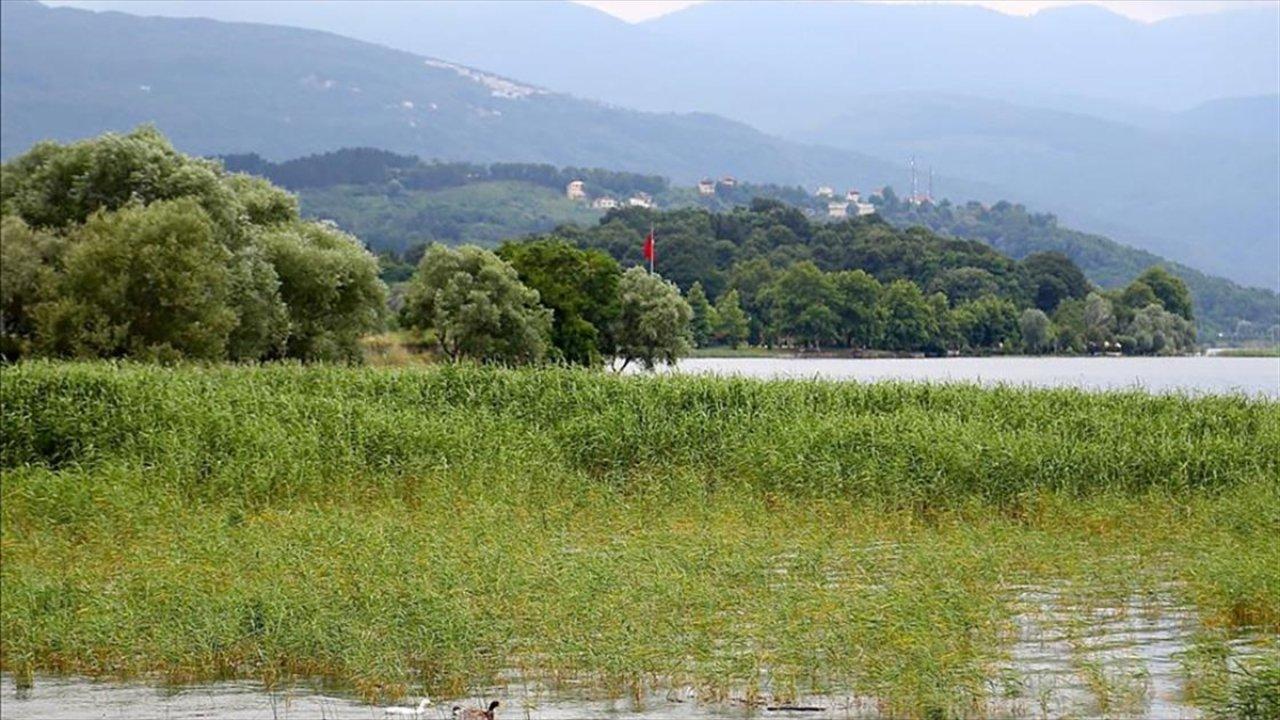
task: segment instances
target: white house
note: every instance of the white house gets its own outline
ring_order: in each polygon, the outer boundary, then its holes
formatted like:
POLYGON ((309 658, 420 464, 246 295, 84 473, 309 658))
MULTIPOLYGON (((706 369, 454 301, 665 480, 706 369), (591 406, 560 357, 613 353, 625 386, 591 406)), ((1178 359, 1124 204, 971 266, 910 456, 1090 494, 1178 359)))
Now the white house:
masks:
POLYGON ((616 199, 609 197, 599 197, 594 200, 591 205, 593 209, 608 210, 620 207, 620 203, 616 199))
POLYGON ((815 196, 820 197, 829 198, 834 197, 834 190, 829 186, 821 186, 816 189, 815 196))
POLYGON ((849 202, 854 203, 859 203, 861 199, 859 190, 855 189, 850 189, 846 194, 846 198, 849 202))
POLYGON ((736 187, 737 181, 735 177, 731 176, 725 176, 720 180, 720 184, 724 185, 725 187, 732 188, 736 187))
POLYGON ((586 195, 585 186, 584 182, 580 180, 573 180, 566 187, 566 197, 573 200, 585 199, 586 195))
POLYGON ((856 210, 856 215, 860 217, 873 214, 877 211, 874 205, 870 203, 856 202, 852 204, 856 210))
POLYGON ((849 203, 833 201, 828 203, 828 217, 833 218, 846 218, 848 215, 848 207, 849 203))
POLYGON ((653 208, 654 206, 653 198, 649 194, 642 192, 638 192, 629 198, 627 204, 632 207, 653 208))
POLYGON ((714 181, 710 179, 703 179, 698 184, 698 191, 701 196, 710 196, 715 194, 716 190, 716 185, 714 181))

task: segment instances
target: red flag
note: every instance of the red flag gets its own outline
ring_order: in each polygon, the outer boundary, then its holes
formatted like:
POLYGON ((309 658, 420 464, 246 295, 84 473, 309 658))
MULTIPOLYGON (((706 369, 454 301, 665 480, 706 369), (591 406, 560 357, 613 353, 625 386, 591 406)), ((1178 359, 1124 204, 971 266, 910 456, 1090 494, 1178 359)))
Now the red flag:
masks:
POLYGON ((643 249, 643 258, 651 263, 655 260, 655 238, 653 230, 645 237, 643 249))

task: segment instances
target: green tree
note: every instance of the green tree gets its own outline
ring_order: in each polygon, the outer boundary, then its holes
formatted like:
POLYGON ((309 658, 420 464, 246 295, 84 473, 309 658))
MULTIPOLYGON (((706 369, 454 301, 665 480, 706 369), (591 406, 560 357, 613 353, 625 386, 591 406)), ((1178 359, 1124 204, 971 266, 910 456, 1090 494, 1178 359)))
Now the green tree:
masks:
POLYGON ((791 266, 780 274, 769 289, 771 327, 778 336, 790 338, 793 344, 817 347, 836 338, 839 319, 834 309, 838 302, 835 285, 831 277, 820 270, 811 261, 802 261, 791 266))
POLYGON ((977 300, 956 307, 956 314, 960 332, 969 346, 973 348, 994 348, 1009 349, 1016 345, 1018 337, 1019 315, 1017 308, 1011 301, 993 296, 985 296, 977 300))
POLYGON ((291 356, 306 359, 359 359, 358 335, 380 327, 386 289, 376 276, 377 264, 354 238, 298 217, 297 198, 259 178, 227 173, 220 163, 179 154, 155 128, 143 127, 125 135, 109 134, 73 144, 42 143, 0 167, 0 211, 5 225, 6 253, 14 261, 6 312, 22 314, 17 342, 6 336, 4 353, 31 348, 44 353, 146 357, 190 357, 253 360, 291 356), (162 267, 166 263, 187 273, 192 282, 209 282, 200 296, 162 267), (34 323, 29 278, 39 276, 41 322, 34 323), (116 275, 105 277, 88 265, 99 260, 116 275), (190 293, 171 301, 159 290, 167 287, 175 293, 190 293), (24 275, 34 257, 39 259, 39 273, 24 275), (41 238, 33 247, 20 222, 41 238))
POLYGON ((1020 268, 1024 276, 1027 293, 1037 308, 1050 314, 1062 300, 1084 298, 1090 290, 1090 285, 1083 273, 1073 262, 1062 253, 1049 251, 1030 254, 1020 262, 1020 268))
POLYGON ((879 340, 882 325, 879 304, 883 288, 873 276, 861 270, 841 271, 834 275, 837 314, 839 319, 838 333, 846 346, 861 348, 872 348, 879 340))
POLYGON ((1024 310, 1019 318, 1019 328, 1026 351, 1033 354, 1039 354, 1052 350, 1054 341, 1054 335, 1051 321, 1044 312, 1036 308, 1029 308, 1024 310))
POLYGON ((1188 320, 1180 315, 1167 311, 1158 303, 1153 303, 1136 312, 1133 319, 1127 328, 1126 335, 1131 341, 1124 344, 1123 351, 1129 354, 1154 355, 1170 355, 1188 352, 1194 348, 1194 331, 1188 320))
POLYGON ((686 295, 686 299, 692 311, 690 330, 695 347, 704 347, 709 344, 713 336, 715 321, 715 310, 709 302, 700 282, 695 281, 686 295))
POLYGON ((569 363, 587 366, 599 366, 613 350, 612 327, 619 314, 618 287, 621 271, 614 258, 599 250, 580 250, 563 239, 549 238, 522 243, 508 242, 499 249, 498 255, 512 265, 523 283, 538 292, 541 304, 553 311, 551 340, 560 358, 569 363))
POLYGON ((1097 293, 1090 293, 1085 299, 1083 310, 1084 338, 1090 346, 1103 347, 1113 339, 1114 317, 1111 301, 1097 293))
POLYGON ((748 318, 741 306, 738 291, 731 289, 718 298, 715 308, 715 318, 716 322, 714 336, 718 341, 725 343, 736 349, 747 339, 750 331, 748 318))
POLYGON ((0 358, 15 360, 29 353, 36 333, 33 309, 53 292, 54 274, 52 264, 61 251, 64 244, 54 236, 34 230, 16 216, 0 217, 0 358))
POLYGON ((55 354, 66 355, 174 360, 184 358, 216 360, 225 357, 227 339, 237 320, 227 301, 229 293, 228 251, 214 239, 214 226, 198 203, 189 199, 155 202, 148 206, 130 205, 113 212, 98 212, 73 233, 56 284, 56 297, 35 309, 41 344, 55 354))
POLYGON ((401 319, 407 327, 432 331, 441 350, 453 361, 465 358, 486 362, 521 364, 541 361, 547 353, 551 329, 551 311, 540 305, 537 291, 522 285, 515 269, 492 252, 473 246, 450 249, 434 243, 426 251, 407 293, 401 319))
POLYGON ((908 280, 897 280, 887 285, 882 297, 884 328, 883 335, 885 348, 901 352, 923 350, 937 332, 937 324, 928 302, 918 286, 908 280))
POLYGON ((379 328, 386 305, 386 288, 379 278, 377 260, 352 236, 319 224, 297 222, 273 228, 262 236, 261 244, 279 279, 280 295, 288 310, 290 332, 285 346, 288 356, 314 361, 356 361, 360 359, 359 337, 379 328))
POLYGON ((624 362, 616 369, 620 372, 633 362, 637 362, 648 371, 660 363, 674 364, 679 358, 688 354, 691 346, 690 322, 692 317, 692 310, 675 285, 638 267, 625 271, 619 284, 621 310, 614 333, 617 343, 616 356, 624 362))
POLYGON ((1152 266, 1143 272, 1136 280, 1143 283, 1151 289, 1158 300, 1165 310, 1178 315, 1189 321, 1194 319, 1191 295, 1184 281, 1170 273, 1160 266, 1152 266))

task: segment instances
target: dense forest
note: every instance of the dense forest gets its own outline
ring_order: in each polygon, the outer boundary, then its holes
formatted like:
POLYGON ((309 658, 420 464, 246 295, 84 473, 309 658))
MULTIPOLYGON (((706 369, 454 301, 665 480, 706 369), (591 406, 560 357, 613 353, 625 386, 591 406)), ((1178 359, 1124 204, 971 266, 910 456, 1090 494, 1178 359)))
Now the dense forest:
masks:
POLYGON ((1057 251, 1071 258, 1091 280, 1105 288, 1121 287, 1151 265, 1159 265, 1186 282, 1192 294, 1197 322, 1202 338, 1241 342, 1260 340, 1276 341, 1280 336, 1280 297, 1265 289, 1243 287, 1235 283, 1162 258, 1146 251, 1119 244, 1107 238, 1061 227, 1053 214, 1029 212, 1023 205, 1003 202, 988 206, 975 202, 955 205, 949 201, 915 204, 902 201, 889 189, 877 203, 878 211, 887 221, 900 226, 923 226, 942 234, 981 241, 1014 258, 1021 258, 1036 252, 1057 251))
MULTIPOLYGON (((660 177, 585 168, 558 168, 548 165, 509 163, 487 165, 437 162, 371 149, 347 149, 274 164, 252 154, 225 157, 228 168, 258 174, 299 192, 302 212, 307 217, 330 219, 383 255, 386 281, 406 280, 426 244, 438 241, 451 246, 470 243, 493 247, 508 238, 546 232, 566 222, 590 227, 604 212, 564 197, 564 186, 572 179, 584 179, 589 197, 626 197, 633 192, 649 192, 660 209, 694 208, 722 212, 749 205, 757 197, 780 200, 801 209, 813 222, 825 222, 826 201, 799 188, 739 181, 732 185, 717 183, 715 195, 700 195, 695 188, 672 185, 660 177)), ((1266 290, 1244 287, 1104 238, 1061 227, 1054 216, 1002 201, 995 204, 907 203, 888 188, 874 198, 880 216, 899 228, 923 226, 945 236, 980 241, 1017 260, 1038 252, 1062 252, 1093 282, 1103 289, 1121 288, 1156 264, 1185 281, 1191 291, 1196 322, 1201 340, 1231 343, 1274 340, 1280 336, 1280 297, 1266 290)))
POLYGON ((668 211, 629 208, 612 211, 595 227, 568 225, 535 240, 564 240, 584 249, 604 251, 624 266, 644 263, 642 238, 652 229, 656 237, 656 270, 683 290, 693 309, 695 343, 741 342, 806 349, 838 348, 941 354, 952 352, 1121 352, 1145 354, 1186 352, 1194 345, 1193 310, 1185 283, 1155 266, 1122 290, 1102 291, 1092 285, 1077 266, 1061 253, 1036 253, 1017 262, 980 242, 941 237, 924 228, 898 229, 874 216, 835 222, 813 221, 801 210, 777 200, 757 199, 748 207, 721 214, 693 208, 668 211), (737 331, 723 316, 742 317, 745 332, 737 331))

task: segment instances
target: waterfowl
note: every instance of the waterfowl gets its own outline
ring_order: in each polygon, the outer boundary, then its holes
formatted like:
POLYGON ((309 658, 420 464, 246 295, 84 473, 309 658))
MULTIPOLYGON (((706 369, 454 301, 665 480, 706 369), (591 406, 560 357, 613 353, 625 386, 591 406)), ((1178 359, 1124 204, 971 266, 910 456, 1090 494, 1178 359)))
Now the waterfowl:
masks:
POLYGON ((464 708, 460 706, 453 706, 452 711, 454 720, 494 720, 495 716, 495 709, 499 706, 500 702, 495 700, 490 703, 487 710, 483 710, 473 707, 464 708))
POLYGON ((384 708, 384 715, 390 717, 410 717, 414 718, 422 716, 426 713, 427 709, 432 703, 429 697, 424 696, 419 703, 416 708, 396 706, 388 707, 384 708))

